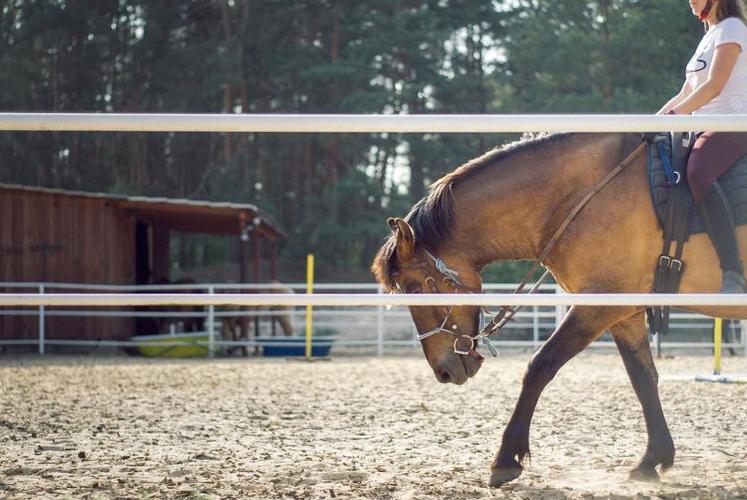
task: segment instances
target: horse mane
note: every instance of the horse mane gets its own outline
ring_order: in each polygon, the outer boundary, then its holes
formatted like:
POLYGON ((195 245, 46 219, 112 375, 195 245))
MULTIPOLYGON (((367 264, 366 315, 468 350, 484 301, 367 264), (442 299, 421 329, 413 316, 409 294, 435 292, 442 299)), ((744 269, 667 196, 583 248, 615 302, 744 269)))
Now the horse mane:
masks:
MULTIPOLYGON (((454 206, 453 189, 462 181, 505 159, 532 148, 556 142, 572 135, 563 132, 562 134, 544 134, 536 136, 524 136, 519 140, 494 149, 463 164, 434 182, 429 187, 429 193, 415 204, 404 219, 413 229, 416 244, 435 254, 440 244, 450 237, 455 222, 453 210, 454 206)), ((374 259, 371 269, 377 280, 390 292, 397 288, 393 276, 396 271, 396 234, 390 234, 374 259)))

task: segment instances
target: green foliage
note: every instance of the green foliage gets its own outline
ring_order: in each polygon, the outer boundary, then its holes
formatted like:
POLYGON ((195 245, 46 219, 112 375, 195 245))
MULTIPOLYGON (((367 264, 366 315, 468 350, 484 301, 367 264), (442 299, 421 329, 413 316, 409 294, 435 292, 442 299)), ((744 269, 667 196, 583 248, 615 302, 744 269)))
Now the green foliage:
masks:
POLYGON ((684 66, 701 35, 686 3, 674 1, 598 0, 581 3, 571 0, 533 0, 520 3, 505 20, 506 34, 502 44, 506 52, 506 60, 501 66, 503 77, 513 90, 513 99, 504 109, 521 112, 653 112, 680 88, 684 71, 684 66))
MULTIPOLYGON (((533 263, 529 261, 506 261, 504 262, 497 262, 489 265, 484 268, 481 274, 483 282, 488 283, 519 283, 530 269, 533 263)), ((529 282, 533 282, 540 278, 544 271, 544 268, 539 268, 532 276, 529 282)), ((552 283, 553 280, 551 276, 546 283, 552 283)))
MULTIPOLYGON (((678 89, 686 61, 701 31, 682 0, 527 0, 484 2, 461 0, 229 0, 188 0, 176 3, 151 0, 34 0, 7 0, 0 9, 0 110, 155 112, 348 113, 652 112, 678 89)), ((0 181, 76 189, 255 203, 275 217, 290 232, 279 265, 286 279, 301 279, 303 255, 312 251, 319 256, 321 280, 371 280, 366 268, 386 232, 385 217, 403 215, 433 180, 512 136, 464 134, 204 134, 0 133, 0 181)), ((175 245, 183 250, 202 245, 200 250, 180 252, 186 256, 180 267, 233 257, 226 242, 208 244, 198 238, 184 238, 175 245)), ((485 270, 490 280, 517 281, 525 264, 508 263, 485 270)))

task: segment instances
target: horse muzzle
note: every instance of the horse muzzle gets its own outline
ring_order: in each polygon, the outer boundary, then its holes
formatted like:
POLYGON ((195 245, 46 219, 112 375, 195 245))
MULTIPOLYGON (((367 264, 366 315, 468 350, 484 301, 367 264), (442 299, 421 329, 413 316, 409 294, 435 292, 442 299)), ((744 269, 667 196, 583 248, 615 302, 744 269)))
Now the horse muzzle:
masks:
POLYGON ((484 360, 482 356, 475 352, 475 356, 471 355, 465 355, 449 356, 434 368, 434 373, 437 379, 441 383, 452 383, 457 385, 461 385, 465 383, 478 372, 484 360))

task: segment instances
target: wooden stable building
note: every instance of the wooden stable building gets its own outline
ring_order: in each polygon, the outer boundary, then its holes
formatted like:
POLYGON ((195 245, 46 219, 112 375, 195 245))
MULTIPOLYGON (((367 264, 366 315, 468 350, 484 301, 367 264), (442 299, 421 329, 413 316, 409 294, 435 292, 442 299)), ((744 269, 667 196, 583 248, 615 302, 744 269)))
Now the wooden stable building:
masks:
MULTIPOLYGON (((4 293, 35 293, 41 283, 61 283, 123 285, 147 284, 169 279, 170 264, 170 231, 232 235, 237 238, 240 250, 238 283, 259 282, 264 278, 276 279, 277 242, 285 236, 280 226, 254 205, 89 193, 4 184, 0 184, 0 286, 4 293), (270 265, 270 276, 260 276, 260 262, 263 246, 270 265), (29 288, 12 288, 11 283, 29 283, 29 288)), ((45 319, 45 336, 50 339, 103 340, 127 339, 136 332, 135 320, 127 317, 63 317, 50 315, 45 319)), ((39 330, 37 315, 6 315, 0 316, 0 339, 37 339, 39 330)), ((70 289, 47 287, 46 292, 74 292, 70 289)))

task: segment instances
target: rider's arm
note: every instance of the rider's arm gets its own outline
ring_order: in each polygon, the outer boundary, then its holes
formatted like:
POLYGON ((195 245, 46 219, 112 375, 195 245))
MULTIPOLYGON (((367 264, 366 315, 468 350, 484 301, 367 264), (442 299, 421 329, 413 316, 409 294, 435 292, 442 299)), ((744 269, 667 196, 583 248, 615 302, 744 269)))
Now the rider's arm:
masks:
POLYGON ((700 86, 688 96, 672 108, 676 114, 689 114, 706 104, 721 93, 732 72, 742 48, 738 43, 726 43, 716 47, 711 68, 706 82, 700 86))
POLYGON ((691 86, 686 79, 679 93, 670 99, 656 114, 658 115, 665 114, 689 96, 692 91, 691 86))

